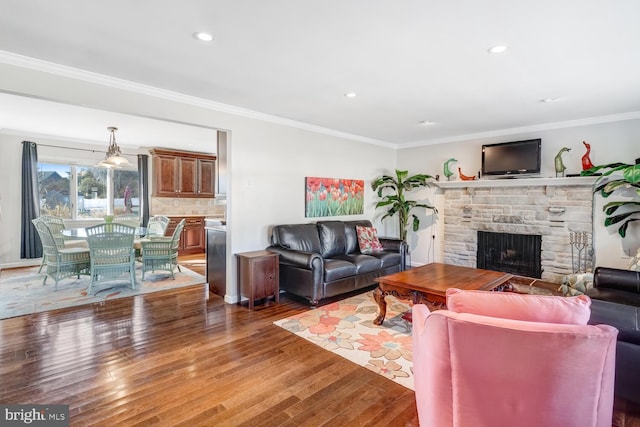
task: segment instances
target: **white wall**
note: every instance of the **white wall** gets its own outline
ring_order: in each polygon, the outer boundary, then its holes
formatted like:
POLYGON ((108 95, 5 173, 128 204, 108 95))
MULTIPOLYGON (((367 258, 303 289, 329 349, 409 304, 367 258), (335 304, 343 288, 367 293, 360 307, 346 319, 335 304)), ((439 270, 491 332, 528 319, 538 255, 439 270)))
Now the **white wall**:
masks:
MULTIPOLYGON (((235 253, 263 249, 268 245, 270 227, 277 224, 311 222, 318 218, 305 218, 304 203, 305 199, 304 176, 365 179, 365 211, 363 215, 335 218, 340 219, 375 219, 373 193, 370 187, 371 180, 384 173, 390 173, 396 164, 396 151, 391 148, 372 145, 216 111, 206 108, 112 88, 36 71, 0 64, 0 90, 22 93, 106 110, 166 119, 230 130, 229 153, 229 191, 227 201, 228 235, 227 300, 232 303, 237 296, 236 283, 235 253)), ((0 226, 2 236, 15 234, 13 228, 19 228, 19 200, 21 147, 0 139, 0 152, 4 166, 6 158, 11 159, 13 167, 0 167, 0 182, 14 182, 11 192, 1 192, 3 215, 0 226)), ((15 262, 15 252, 0 237, 0 264, 15 262)), ((387 224, 377 224, 385 235, 387 224)))
MULTIPOLYGON (((475 175, 481 169, 481 144, 514 141, 535 138, 542 138, 542 177, 555 177, 554 157, 562 147, 572 148, 569 153, 564 153, 562 157, 567 168, 566 174, 579 173, 581 169, 581 158, 585 151, 582 140, 591 144, 591 160, 596 165, 617 162, 633 163, 636 158, 640 157, 640 119, 588 125, 569 128, 548 130, 530 133, 418 147, 398 151, 398 167, 410 169, 433 175, 439 174, 444 181, 443 165, 446 160, 454 156, 459 162, 451 164, 456 178, 460 166, 464 175, 475 175)), ((594 236, 595 266, 602 265, 625 268, 628 262, 629 246, 638 246, 629 237, 623 241, 614 231, 605 229, 603 225, 602 202, 601 197, 596 197, 594 205, 594 236)), ((442 261, 441 249, 437 246, 442 232, 442 209, 435 227, 426 227, 408 239, 413 252, 412 263, 423 264, 433 260, 433 255, 429 251, 432 235, 436 234, 436 260, 442 261)), ((440 197, 431 190, 437 204, 442 206, 440 197)))

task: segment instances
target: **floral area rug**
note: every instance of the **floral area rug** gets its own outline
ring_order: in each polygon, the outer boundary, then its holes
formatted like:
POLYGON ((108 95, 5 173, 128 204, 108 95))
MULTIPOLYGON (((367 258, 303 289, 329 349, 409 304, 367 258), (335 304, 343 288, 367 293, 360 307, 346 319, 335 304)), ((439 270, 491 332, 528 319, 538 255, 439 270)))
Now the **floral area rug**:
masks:
POLYGON ((373 325, 373 321, 377 315, 377 308, 372 292, 367 292, 290 317, 273 323, 321 347, 388 378, 412 390, 414 389, 413 375, 411 325, 401 318, 402 314, 410 309, 409 304, 398 300, 390 296, 386 297, 387 305, 387 315, 382 326, 373 325))
POLYGON ((171 279, 168 271, 146 272, 144 282, 141 277, 141 267, 138 263, 136 273, 137 285, 136 289, 132 289, 127 281, 119 281, 103 282, 95 284, 90 295, 88 289, 90 282, 89 276, 81 275, 79 280, 73 277, 60 280, 58 284, 58 290, 54 291, 54 281, 50 276, 47 280, 46 285, 41 285, 45 274, 38 274, 38 267, 23 268, 8 270, 2 270, 0 278, 0 319, 13 317, 80 305, 103 302, 108 300, 205 283, 205 277, 186 268, 181 265, 182 272, 174 271, 175 280, 171 279))

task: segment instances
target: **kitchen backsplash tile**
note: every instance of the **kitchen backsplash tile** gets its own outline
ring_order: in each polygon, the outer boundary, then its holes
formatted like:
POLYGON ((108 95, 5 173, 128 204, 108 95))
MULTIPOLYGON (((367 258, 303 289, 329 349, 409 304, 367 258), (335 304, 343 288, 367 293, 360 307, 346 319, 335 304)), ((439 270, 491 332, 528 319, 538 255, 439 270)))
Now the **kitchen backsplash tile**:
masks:
POLYGON ((176 198, 152 197, 150 209, 152 215, 189 215, 200 214, 207 215, 224 216, 226 211, 226 205, 216 203, 215 199, 189 198, 176 198))

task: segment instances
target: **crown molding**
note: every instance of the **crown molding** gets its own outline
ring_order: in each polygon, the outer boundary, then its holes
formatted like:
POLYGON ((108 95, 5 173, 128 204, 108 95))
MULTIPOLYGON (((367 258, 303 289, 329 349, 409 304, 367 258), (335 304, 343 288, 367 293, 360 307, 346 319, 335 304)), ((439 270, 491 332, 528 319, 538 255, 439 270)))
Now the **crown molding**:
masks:
POLYGON ((345 139, 350 141, 361 142, 392 149, 406 149, 424 146, 506 136, 523 133, 537 132, 629 120, 640 119, 640 111, 580 119, 504 129, 500 129, 470 134, 404 143, 388 142, 336 130, 239 107, 160 88, 46 61, 35 58, 0 50, 0 63, 20 67, 126 91, 229 114, 345 139))
POLYGON ((50 62, 31 57, 0 50, 0 63, 20 67, 95 84, 176 102, 206 109, 285 126, 327 135, 358 142, 362 142, 389 148, 398 148, 397 144, 348 133, 260 112, 184 94, 97 73, 50 62))
POLYGON ((417 141, 412 143, 402 144, 401 149, 440 144, 447 143, 462 142, 472 140, 505 136, 524 133, 538 132, 559 129, 576 127, 629 120, 640 119, 640 111, 624 113, 565 121, 505 129, 495 130, 484 132, 430 140, 417 141))

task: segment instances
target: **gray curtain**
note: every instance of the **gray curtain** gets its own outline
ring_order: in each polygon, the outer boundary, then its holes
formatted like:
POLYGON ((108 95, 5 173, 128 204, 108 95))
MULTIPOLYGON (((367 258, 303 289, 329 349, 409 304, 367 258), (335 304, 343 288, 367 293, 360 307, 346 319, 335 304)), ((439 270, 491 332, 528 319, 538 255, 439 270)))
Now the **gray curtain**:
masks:
POLYGON ((38 180, 38 169, 37 146, 35 142, 23 141, 22 162, 22 193, 21 216, 21 258, 40 258, 43 254, 41 242, 38 233, 31 221, 40 216, 38 180))
POLYGON ((149 219, 149 187, 148 178, 149 174, 148 165, 148 155, 138 155, 139 188, 139 197, 141 224, 146 227, 149 219))

